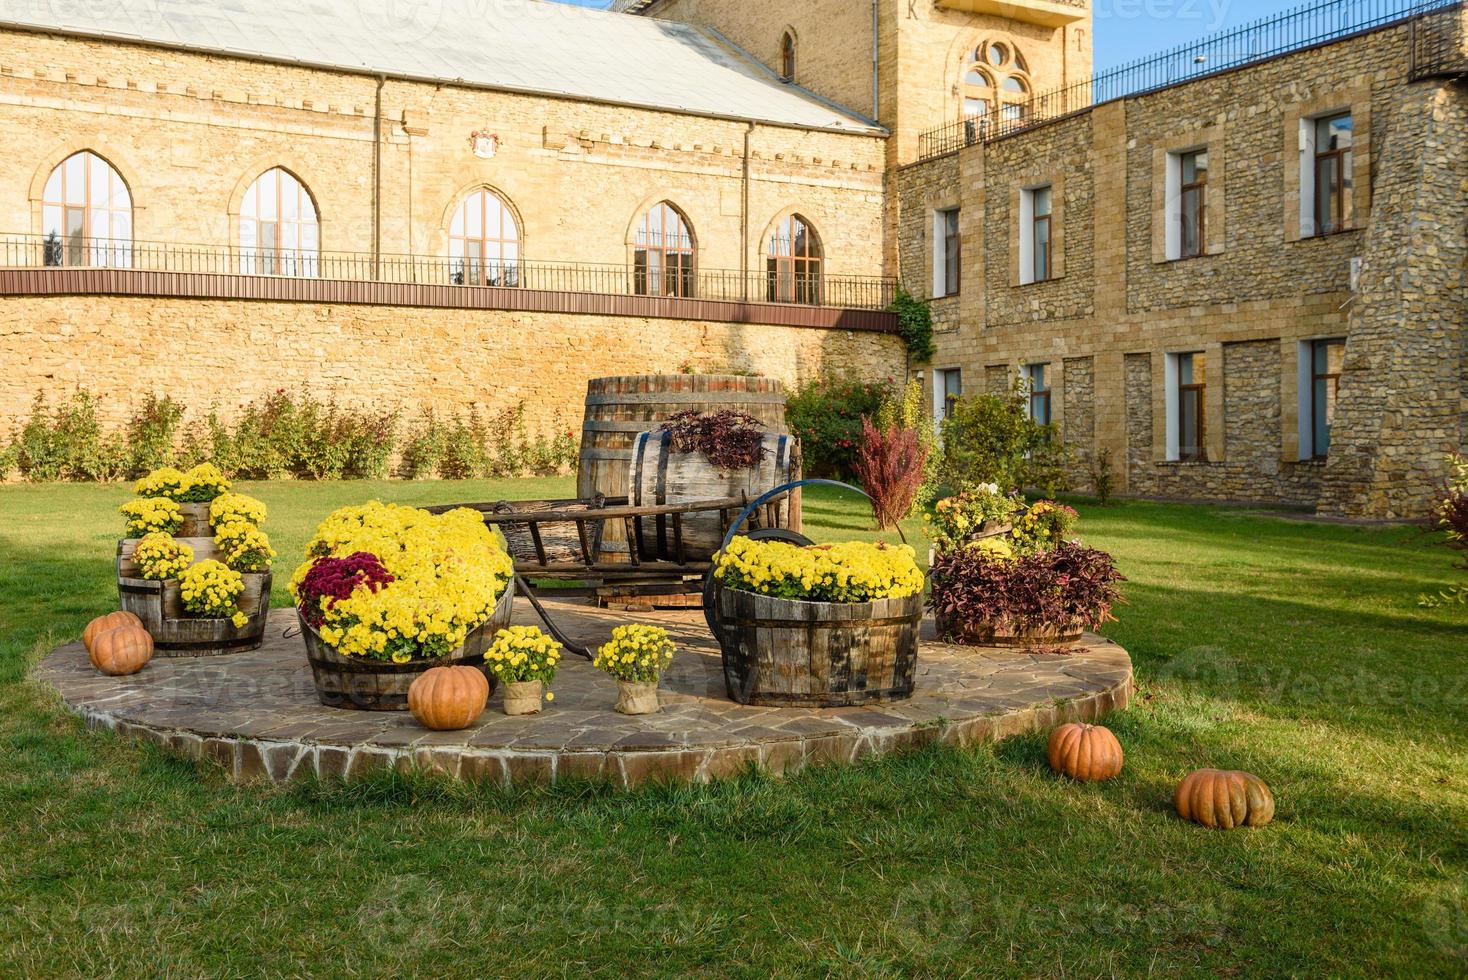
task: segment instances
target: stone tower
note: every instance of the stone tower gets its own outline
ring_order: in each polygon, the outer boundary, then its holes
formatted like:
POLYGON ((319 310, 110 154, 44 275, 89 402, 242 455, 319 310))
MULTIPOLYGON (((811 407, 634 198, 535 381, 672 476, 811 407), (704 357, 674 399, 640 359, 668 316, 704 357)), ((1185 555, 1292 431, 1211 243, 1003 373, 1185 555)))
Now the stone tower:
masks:
POLYGON ((899 167, 917 160, 922 134, 969 117, 1009 118, 1029 111, 1031 97, 1086 82, 1092 69, 1092 10, 1087 0, 714 0, 621 0, 616 8, 629 13, 692 24, 745 50, 776 74, 824 98, 874 119, 892 132, 887 154, 888 185, 887 273, 896 272, 896 206, 891 184, 899 167))

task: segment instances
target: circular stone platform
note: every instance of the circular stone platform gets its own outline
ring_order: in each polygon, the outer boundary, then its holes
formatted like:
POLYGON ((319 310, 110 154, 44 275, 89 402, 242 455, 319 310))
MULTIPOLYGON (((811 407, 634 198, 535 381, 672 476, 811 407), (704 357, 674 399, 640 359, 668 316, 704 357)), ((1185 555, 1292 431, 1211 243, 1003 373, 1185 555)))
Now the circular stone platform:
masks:
MULTIPOLYGON (((741 707, 725 697, 719 651, 697 610, 628 613, 600 610, 578 602, 551 602, 547 607, 562 629, 582 644, 602 644, 614 626, 632 620, 665 626, 679 644, 679 653, 662 685, 662 712, 634 718, 615 713, 616 682, 577 657, 567 657, 554 686, 555 700, 537 717, 505 717, 497 694, 472 730, 437 734, 421 728, 409 713, 368 713, 320 706, 299 637, 293 610, 272 611, 265 643, 259 651, 199 660, 155 660, 133 677, 109 678, 94 671, 80 642, 61 647, 36 667, 35 676, 57 688, 67 705, 93 726, 154 743, 184 755, 218 762, 237 780, 283 781, 307 775, 349 779, 389 768, 438 770, 458 778, 504 783, 590 777, 630 786, 649 780, 706 780, 734 774, 752 762, 778 775, 815 762, 845 762, 934 742, 961 745, 1098 717, 1125 706, 1132 688, 1131 660, 1121 647, 1094 635, 1060 653, 962 647, 934 642, 926 622, 915 695, 910 700, 874 706, 824 709, 741 707)), ((537 623, 527 601, 517 602, 515 622, 537 623)))

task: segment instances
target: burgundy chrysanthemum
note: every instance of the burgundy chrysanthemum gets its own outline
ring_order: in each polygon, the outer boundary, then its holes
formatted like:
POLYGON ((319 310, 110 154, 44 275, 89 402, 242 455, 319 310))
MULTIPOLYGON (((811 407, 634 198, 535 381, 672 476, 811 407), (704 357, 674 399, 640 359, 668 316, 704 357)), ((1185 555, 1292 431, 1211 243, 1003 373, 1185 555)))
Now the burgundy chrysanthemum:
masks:
POLYGON ((302 581, 300 592, 301 613, 312 627, 318 628, 323 624, 326 612, 339 600, 348 598, 360 586, 365 585, 374 592, 394 581, 394 576, 388 572, 378 557, 368 552, 358 552, 346 558, 321 557, 316 560, 302 581), (322 599, 328 600, 323 607, 322 599))

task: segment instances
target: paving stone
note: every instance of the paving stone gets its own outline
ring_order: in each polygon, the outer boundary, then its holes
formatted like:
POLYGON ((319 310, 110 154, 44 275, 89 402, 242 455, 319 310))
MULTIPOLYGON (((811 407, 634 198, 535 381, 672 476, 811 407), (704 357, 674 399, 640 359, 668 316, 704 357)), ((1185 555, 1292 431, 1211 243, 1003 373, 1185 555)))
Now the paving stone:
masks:
MULTIPOLYGON (((615 683, 583 660, 567 660, 553 686, 557 699, 536 716, 504 716, 498 696, 468 730, 430 733, 404 712, 364 712, 323 707, 314 691, 300 639, 281 635, 295 621, 290 610, 274 610, 266 641, 258 651, 207 659, 158 659, 130 678, 107 678, 94 671, 79 643, 58 648, 35 668, 35 676, 57 688, 66 704, 82 716, 87 727, 157 744, 186 757, 210 759, 239 780, 349 779, 380 771, 422 769, 493 784, 587 778, 637 785, 649 781, 727 779, 752 762, 774 773, 794 772, 810 762, 840 763, 935 742, 962 745, 1048 727, 1062 720, 1092 720, 1127 704, 1133 688, 1130 660, 1123 648, 1091 636, 1060 654, 998 648, 965 648, 928 641, 921 647, 916 693, 907 701, 829 709, 738 705, 726 698, 718 649, 697 610, 629 614, 607 612, 580 603, 553 602, 552 615, 578 642, 599 642, 611 628, 633 617, 670 628, 681 650, 661 688, 662 712, 633 718, 614 712, 615 683)), ((516 621, 533 622, 528 604, 520 604, 516 621)))

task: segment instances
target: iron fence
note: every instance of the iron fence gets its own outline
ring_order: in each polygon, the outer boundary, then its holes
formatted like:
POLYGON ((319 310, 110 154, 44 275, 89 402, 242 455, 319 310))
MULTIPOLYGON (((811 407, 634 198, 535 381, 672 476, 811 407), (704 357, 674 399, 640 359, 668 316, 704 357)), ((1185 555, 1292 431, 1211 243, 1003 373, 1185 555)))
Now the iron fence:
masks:
POLYGON ((311 278, 347 281, 504 288, 611 295, 662 296, 693 299, 769 303, 865 310, 885 310, 894 300, 898 281, 887 277, 796 273, 787 266, 750 272, 657 267, 398 254, 267 249, 125 240, 12 234, 0 236, 0 268, 110 268, 171 273, 311 278))
MULTIPOLYGON (((1056 120, 1089 107, 1170 87, 1385 25, 1463 9, 1463 0, 1329 0, 1305 5, 1106 71, 1073 85, 1036 94, 1028 103, 1003 107, 1009 116, 978 116, 948 124, 919 136, 919 160, 929 159, 1056 120)), ((1435 54, 1424 55, 1443 62, 1452 57, 1450 30, 1462 30, 1461 19, 1443 17, 1438 32, 1442 39, 1433 41, 1435 54)), ((1456 56, 1461 60, 1462 44, 1459 32, 1456 56)))

